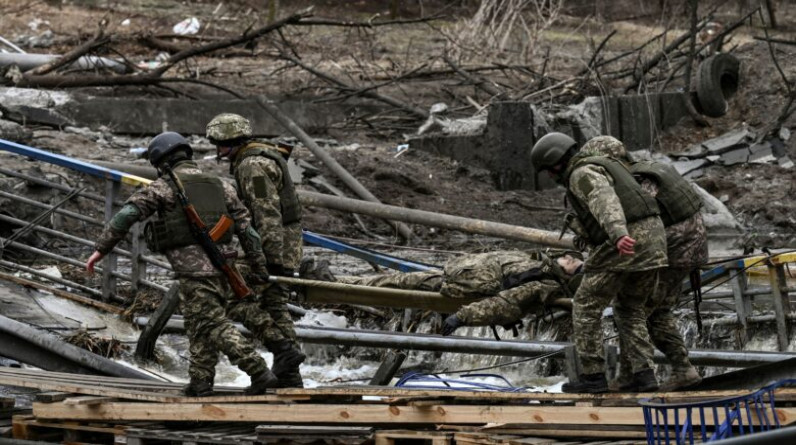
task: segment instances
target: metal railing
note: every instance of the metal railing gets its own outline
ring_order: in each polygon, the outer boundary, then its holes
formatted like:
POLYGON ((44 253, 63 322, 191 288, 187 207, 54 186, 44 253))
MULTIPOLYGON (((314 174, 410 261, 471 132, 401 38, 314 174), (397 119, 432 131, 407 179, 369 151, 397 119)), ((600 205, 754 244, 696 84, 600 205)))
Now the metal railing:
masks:
MULTIPOLYGON (((59 207, 8 191, 0 191, 0 197, 14 202, 13 210, 20 210, 24 207, 82 224, 87 235, 82 237, 54 228, 50 218, 37 224, 15 216, 11 212, 0 209, 0 222, 10 229, 27 230, 44 239, 44 245, 64 242, 91 251, 95 243, 90 234, 98 234, 123 202, 119 199, 121 183, 136 186, 148 184, 149 180, 52 153, 0 139, 0 150, 6 151, 99 178, 105 182, 105 196, 80 190, 40 177, 0 167, 0 174, 18 179, 27 183, 48 188, 71 197, 59 207), (80 211, 66 209, 70 204, 77 207, 80 211)), ((129 283, 132 292, 138 291, 142 286, 160 291, 168 290, 167 286, 147 279, 150 265, 161 274, 171 272, 171 267, 167 262, 149 255, 142 239, 141 223, 132 228, 128 249, 116 247, 97 269, 101 274, 101 290, 27 266, 4 255, 0 260, 0 265, 43 278, 74 288, 105 300, 123 300, 116 294, 119 280, 129 283), (120 259, 127 259, 130 263, 130 273, 119 272, 120 259)), ((44 258, 80 268, 84 268, 84 261, 59 253, 65 249, 43 249, 30 242, 24 242, 24 237, 15 240, 0 235, 0 244, 5 252, 12 250, 39 258, 44 258)))

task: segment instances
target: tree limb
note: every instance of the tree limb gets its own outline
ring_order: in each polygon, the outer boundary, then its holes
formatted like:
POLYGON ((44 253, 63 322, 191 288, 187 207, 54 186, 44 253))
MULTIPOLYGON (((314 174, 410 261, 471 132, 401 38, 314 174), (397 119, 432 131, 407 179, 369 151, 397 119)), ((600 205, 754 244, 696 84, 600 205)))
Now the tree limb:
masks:
MULTIPOLYGON (((691 88, 691 83, 692 71, 696 48, 696 40, 698 15, 698 0, 689 0, 690 11, 689 12, 690 17, 689 50, 685 68, 685 86, 684 90, 687 95, 691 88)), ((692 119, 698 124, 702 126, 711 126, 706 118, 698 113, 690 97, 686 97, 685 105, 688 112, 692 119)))
POLYGON ((442 58, 455 72, 477 87, 494 97, 500 97, 506 94, 505 92, 498 88, 492 83, 481 77, 467 72, 463 70, 450 59, 447 55, 443 54, 442 58))
POLYGON ((32 69, 26 72, 25 75, 44 75, 69 64, 92 51, 110 42, 110 37, 104 36, 103 27, 101 26, 94 38, 90 41, 71 50, 59 58, 51 62, 32 69))

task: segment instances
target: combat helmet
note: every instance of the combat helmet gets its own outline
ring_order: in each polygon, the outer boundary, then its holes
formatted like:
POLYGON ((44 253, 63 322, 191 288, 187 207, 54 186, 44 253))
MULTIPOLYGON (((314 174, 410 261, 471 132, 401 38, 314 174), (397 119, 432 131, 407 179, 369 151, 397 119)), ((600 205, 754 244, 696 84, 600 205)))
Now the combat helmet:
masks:
POLYGON ((207 124, 206 131, 206 136, 215 146, 220 142, 249 138, 252 136, 252 130, 250 122, 248 119, 240 115, 232 113, 223 113, 216 116, 207 124))
POLYGON ((585 143, 581 150, 582 151, 592 151, 615 158, 622 161, 629 161, 630 158, 626 149, 623 143, 617 139, 611 136, 596 136, 585 143))
POLYGON ((559 164, 570 149, 577 145, 576 141, 566 134, 556 132, 552 132, 545 135, 536 142, 531 151, 531 161, 534 168, 538 171, 547 170, 559 164))
POLYGON ((148 147, 147 156, 151 164, 157 168, 165 161, 171 158, 177 153, 184 153, 187 159, 192 158, 193 152, 189 143, 181 134, 174 132, 163 132, 152 139, 148 147))

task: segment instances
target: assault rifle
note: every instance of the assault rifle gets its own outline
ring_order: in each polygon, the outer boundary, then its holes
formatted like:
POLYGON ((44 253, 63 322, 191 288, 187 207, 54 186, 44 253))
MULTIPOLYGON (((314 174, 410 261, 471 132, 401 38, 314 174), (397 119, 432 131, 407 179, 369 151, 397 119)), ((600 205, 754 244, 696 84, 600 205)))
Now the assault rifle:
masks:
POLYGON ((233 220, 224 214, 214 228, 211 229, 204 223, 194 207, 188 199, 184 187, 179 178, 168 165, 164 169, 176 186, 176 194, 186 217, 189 226, 194 237, 202 248, 214 267, 220 270, 224 274, 236 296, 240 298, 246 298, 252 296, 253 292, 247 285, 238 271, 232 266, 227 263, 227 259, 214 241, 218 239, 233 225, 233 220))

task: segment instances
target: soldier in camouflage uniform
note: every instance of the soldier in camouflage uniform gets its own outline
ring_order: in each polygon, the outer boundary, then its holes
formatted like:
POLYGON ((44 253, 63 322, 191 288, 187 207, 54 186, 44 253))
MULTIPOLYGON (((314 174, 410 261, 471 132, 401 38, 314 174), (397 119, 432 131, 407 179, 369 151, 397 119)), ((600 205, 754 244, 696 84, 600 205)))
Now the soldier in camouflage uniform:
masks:
MULTIPOLYGON (((667 164, 649 161, 633 162, 622 143, 614 137, 600 136, 589 141, 582 149, 598 151, 626 163, 644 190, 657 199, 662 212, 661 217, 665 227, 667 245, 668 267, 660 273, 659 291, 655 294, 656 298, 649 300, 647 324, 652 341, 666 356, 672 367, 671 377, 661 386, 661 390, 668 391, 698 384, 702 378, 688 359, 688 352, 672 312, 679 300, 682 283, 689 275, 708 260, 707 234, 700 210, 701 201, 688 182, 679 175, 675 169, 667 164)), ((632 383, 628 377, 631 372, 627 360, 621 360, 619 389, 624 390, 633 390, 632 383)))
MULTIPOLYGON (((292 147, 253 140, 250 122, 238 114, 224 113, 213 118, 207 125, 207 138, 216 146, 218 159, 227 158, 231 161, 230 171, 235 177, 240 198, 251 212, 253 225, 260 235, 269 273, 277 275, 291 276, 300 265, 302 252, 301 206, 289 175, 286 162, 292 147)), ((280 385, 284 387, 303 387, 299 365, 305 358, 296 339, 294 324, 287 307, 288 290, 282 285, 268 285, 257 289, 261 293, 260 304, 270 314, 271 320, 252 320, 266 347, 274 354, 273 371, 280 380, 280 385)), ((229 309, 232 317, 245 322, 249 317, 247 308, 238 306, 229 309)))
MULTIPOLYGON (((157 212, 158 218, 145 228, 148 246, 151 250, 164 253, 178 278, 181 310, 184 316, 190 346, 189 383, 185 390, 186 396, 211 396, 219 351, 227 355, 231 362, 251 376, 252 384, 247 390, 247 394, 260 394, 277 383, 277 379, 249 340, 236 330, 225 312, 225 303, 232 293, 228 281, 212 264, 206 254, 193 236, 170 179, 165 176, 132 194, 122 208, 111 220, 96 242, 96 249, 87 262, 87 270, 92 273, 95 265, 123 239, 133 224, 144 220, 157 212)), ((233 218, 235 231, 256 275, 267 280, 260 237, 250 224, 249 213, 237 196, 233 187, 210 175, 204 174, 192 160, 192 150, 187 141, 177 133, 165 132, 152 139, 148 152, 150 161, 159 171, 168 164, 184 184, 188 197, 205 223, 211 227, 224 216, 233 218)), ((232 233, 227 232, 217 241, 221 247, 232 241, 232 233)))
POLYGON ((442 270, 435 270, 364 277, 340 277, 339 281, 351 284, 439 292, 445 296, 453 298, 484 298, 461 307, 456 313, 446 318, 442 328, 442 335, 450 335, 461 326, 482 326, 509 325, 515 323, 528 314, 542 310, 546 304, 558 298, 572 296, 579 280, 574 278, 583 262, 576 253, 563 251, 532 252, 514 251, 499 251, 464 256, 448 261, 442 270))
POLYGON ((552 178, 567 187, 567 200, 573 207, 576 234, 589 245, 589 255, 584 266, 585 275, 573 301, 574 342, 583 369, 578 382, 566 383, 561 390, 565 392, 607 392, 608 388, 605 372, 604 353, 601 323, 602 312, 614 300, 614 313, 620 336, 627 346, 620 351, 631 364, 634 383, 643 390, 658 389, 652 365, 653 348, 646 325, 645 307, 648 297, 655 292, 659 270, 667 265, 665 235, 658 206, 654 199, 644 192, 627 169, 619 162, 594 151, 578 151, 576 141, 562 133, 550 133, 541 138, 531 150, 531 160, 537 171, 547 170, 552 178))

